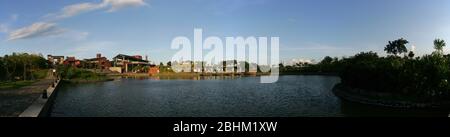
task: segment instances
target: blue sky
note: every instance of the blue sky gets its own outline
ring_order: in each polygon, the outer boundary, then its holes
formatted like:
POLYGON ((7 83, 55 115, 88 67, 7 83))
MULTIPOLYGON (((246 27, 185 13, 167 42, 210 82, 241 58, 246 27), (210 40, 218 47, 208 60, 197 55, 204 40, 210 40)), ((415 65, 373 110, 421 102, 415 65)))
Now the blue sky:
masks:
MULTIPOLYGON (((212 36, 224 37, 251 36, 280 37, 280 57, 284 60, 296 58, 304 58, 320 60, 326 55, 339 57, 352 55, 362 51, 375 51, 383 55, 383 49, 388 41, 403 37, 410 41, 409 47, 414 45, 416 53, 420 55, 430 53, 432 49, 432 41, 436 38, 440 38, 450 41, 450 1, 446 0, 72 0, 68 1, 54 0, 0 0, 0 55, 9 54, 13 52, 24 52, 71 56, 82 58, 94 57, 99 52, 111 58, 118 53, 148 55, 151 60, 157 62, 170 60, 176 50, 170 50, 171 40, 177 36, 186 36, 192 39, 194 28, 203 28, 203 37, 212 36)), ((446 54, 450 51, 445 48, 446 54)))

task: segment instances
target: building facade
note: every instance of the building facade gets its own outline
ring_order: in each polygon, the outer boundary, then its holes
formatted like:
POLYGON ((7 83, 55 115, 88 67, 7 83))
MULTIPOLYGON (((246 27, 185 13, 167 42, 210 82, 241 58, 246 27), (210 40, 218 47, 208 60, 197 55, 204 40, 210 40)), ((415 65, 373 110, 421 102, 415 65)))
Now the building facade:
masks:
POLYGON ((96 58, 86 59, 84 60, 86 64, 87 69, 88 68, 97 69, 107 70, 112 66, 110 61, 105 57, 102 57, 100 53, 99 52, 96 56, 96 58))
POLYGON ((75 57, 67 57, 63 64, 68 66, 77 67, 77 68, 81 67, 81 61, 76 59, 75 57))
POLYGON ((48 54, 47 59, 49 63, 50 64, 54 66, 59 65, 60 65, 64 64, 65 58, 64 56, 57 56, 49 55, 48 54))
POLYGON ((115 67, 119 67, 123 70, 120 72, 124 73, 133 72, 139 72, 140 70, 150 66, 151 65, 149 61, 147 59, 145 60, 142 59, 142 56, 138 55, 131 56, 129 55, 119 54, 113 58, 113 66, 115 67), (140 68, 142 69, 139 69, 140 68))

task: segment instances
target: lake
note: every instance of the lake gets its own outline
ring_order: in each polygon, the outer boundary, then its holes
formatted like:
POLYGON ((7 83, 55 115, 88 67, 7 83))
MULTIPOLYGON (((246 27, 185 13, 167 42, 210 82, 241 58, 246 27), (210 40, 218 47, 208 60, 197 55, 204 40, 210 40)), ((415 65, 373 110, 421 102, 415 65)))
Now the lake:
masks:
POLYGON ((447 116, 448 112, 443 112, 432 110, 411 110, 391 109, 358 104, 343 101, 335 96, 331 91, 334 85, 340 82, 339 77, 327 76, 280 76, 279 81, 275 83, 267 84, 262 84, 259 77, 215 78, 208 77, 195 80, 179 80, 141 79, 125 78, 113 81, 107 82, 83 84, 65 84, 60 87, 50 115, 54 117, 330 117, 353 116, 447 116))

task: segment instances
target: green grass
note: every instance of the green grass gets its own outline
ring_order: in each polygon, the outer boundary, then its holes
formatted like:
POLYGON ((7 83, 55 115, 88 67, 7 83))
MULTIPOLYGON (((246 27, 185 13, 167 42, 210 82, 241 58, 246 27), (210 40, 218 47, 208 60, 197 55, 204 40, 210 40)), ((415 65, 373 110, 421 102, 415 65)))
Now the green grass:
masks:
POLYGON ((40 69, 42 70, 38 70, 34 72, 33 73, 34 78, 39 79, 43 79, 47 77, 48 69, 40 69))
POLYGON ((23 81, 7 82, 0 82, 0 90, 9 89, 16 89, 26 86, 28 86, 34 83, 35 82, 37 81, 32 80, 34 81, 23 81))

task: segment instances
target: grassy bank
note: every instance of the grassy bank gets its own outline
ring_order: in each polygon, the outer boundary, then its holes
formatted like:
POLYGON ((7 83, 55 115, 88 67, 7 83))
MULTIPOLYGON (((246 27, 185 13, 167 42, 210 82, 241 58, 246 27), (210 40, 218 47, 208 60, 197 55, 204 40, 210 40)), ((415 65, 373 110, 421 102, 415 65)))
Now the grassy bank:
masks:
POLYGON ((98 73, 88 70, 84 69, 80 69, 72 67, 61 66, 57 68, 58 72, 57 72, 65 82, 74 83, 81 83, 100 82, 107 81, 114 80, 105 74, 98 73))
POLYGON ((22 81, 6 82, 0 82, 0 90, 15 89, 17 89, 23 87, 28 86, 34 83, 35 82, 37 81, 35 80, 29 80, 27 81, 22 81))
POLYGON ((28 80, 10 81, 0 81, 0 90, 15 89, 16 89, 27 86, 31 85, 36 82, 40 80, 40 79, 44 79, 47 75, 48 71, 48 69, 38 69, 40 70, 36 70, 32 72, 31 71, 32 77, 32 79, 28 80))

